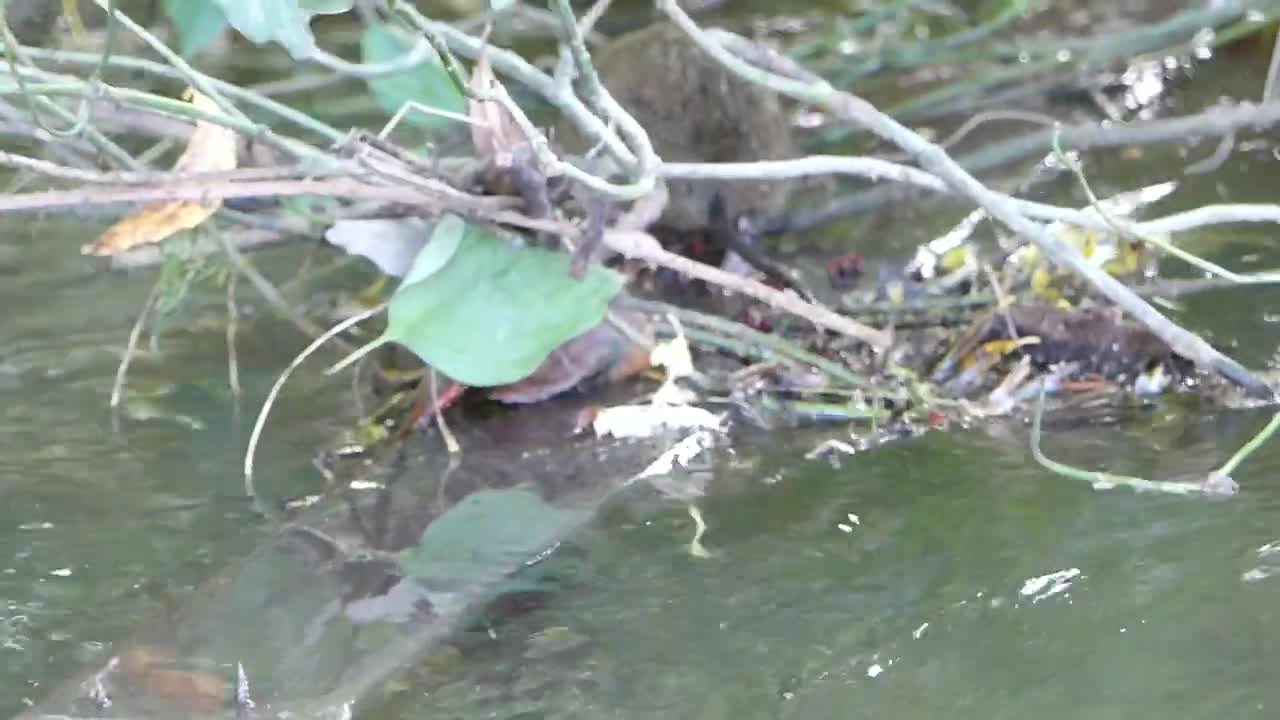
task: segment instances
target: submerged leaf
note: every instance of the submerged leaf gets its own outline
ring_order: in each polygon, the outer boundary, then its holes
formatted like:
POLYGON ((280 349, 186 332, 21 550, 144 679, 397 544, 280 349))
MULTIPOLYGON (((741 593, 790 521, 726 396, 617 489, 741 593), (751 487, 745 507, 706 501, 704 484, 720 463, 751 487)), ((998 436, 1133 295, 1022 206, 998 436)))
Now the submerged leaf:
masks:
POLYGON ((389 304, 387 329, 379 342, 396 341, 408 347, 425 362, 459 383, 475 386, 505 385, 529 376, 559 345, 590 330, 604 318, 609 301, 623 285, 622 276, 601 267, 592 267, 582 280, 573 280, 568 273, 570 258, 565 254, 537 248, 518 248, 500 239, 485 227, 468 224, 453 215, 441 219, 431 239, 389 304))
MULTIPOLYGON (((408 102, 460 114, 466 110, 464 98, 443 66, 438 55, 432 50, 427 60, 412 69, 373 77, 368 80, 369 87, 380 107, 389 115, 394 115, 408 102)), ((393 27, 382 23, 373 23, 368 26, 361 39, 362 62, 373 64, 393 61, 404 56, 411 46, 393 27)), ((406 121, 426 127, 437 127, 454 121, 446 117, 418 112, 405 114, 406 121)))

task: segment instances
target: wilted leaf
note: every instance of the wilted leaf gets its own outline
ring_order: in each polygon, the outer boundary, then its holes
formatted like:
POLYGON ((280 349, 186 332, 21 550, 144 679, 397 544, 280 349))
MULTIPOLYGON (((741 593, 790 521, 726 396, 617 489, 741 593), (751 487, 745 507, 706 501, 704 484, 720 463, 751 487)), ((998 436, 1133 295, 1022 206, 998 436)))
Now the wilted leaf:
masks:
POLYGON ((159 242, 178 232, 195 228, 216 211, 216 206, 212 207, 186 201, 171 201, 150 206, 139 212, 128 216, 111 226, 93 243, 82 247, 82 254, 102 256, 114 255, 135 247, 159 242))
POLYGON ((407 273, 431 235, 432 223, 419 218, 375 218, 371 219, 350 219, 338 220, 325 234, 325 240, 349 253, 365 257, 374 263, 385 274, 401 278, 407 273))
POLYGON ((403 552, 400 557, 400 565, 408 575, 436 591, 460 591, 500 580, 550 548, 587 517, 585 510, 557 507, 546 502, 529 487, 514 487, 502 489, 483 489, 472 493, 427 526, 418 545, 403 552))
POLYGON ((610 379, 620 380, 642 372, 650 366, 648 349, 634 342, 611 322, 603 321, 589 331, 570 340, 554 350, 533 374, 517 382, 497 388, 490 392, 491 397, 506 403, 527 403, 538 402, 559 394, 586 380, 608 372, 610 379))
MULTIPOLYGON (((205 203, 186 201, 170 201, 152 205, 126 217, 106 230, 95 242, 82 247, 82 253, 93 255, 113 255, 137 246, 159 242, 180 231, 196 227, 216 211, 221 204, 219 199, 205 203)), ((207 121, 197 121, 187 147, 174 166, 175 171, 212 172, 232 170, 237 166, 236 132, 207 121)), ((204 111, 215 112, 219 109, 212 100, 194 90, 190 90, 192 104, 204 111)))
MULTIPOLYGON (((374 77, 368 80, 371 92, 382 109, 389 115, 394 115, 408 102, 415 102, 421 105, 461 114, 465 109, 464 98, 455 85, 435 52, 431 51, 429 59, 411 70, 374 77)), ((389 62, 402 57, 412 46, 397 30, 383 23, 372 23, 364 32, 361 43, 363 63, 389 62)), ((445 117, 420 113, 408 113, 405 120, 426 127, 438 127, 453 121, 445 117)))
POLYGON ((316 47, 315 40, 310 28, 310 22, 313 16, 321 14, 333 14, 351 10, 355 0, 214 0, 222 10, 226 20, 248 39, 259 45, 274 41, 285 47, 295 60, 306 60, 316 47))
MULTIPOLYGON (((454 215, 443 217, 389 304, 387 329, 382 336, 365 348, 364 352, 391 340, 406 346, 429 365, 461 384, 485 387, 509 384, 527 377, 561 344, 589 330, 604 318, 609 300, 622 287, 623 277, 602 267, 593 267, 579 282, 568 276, 568 255, 538 248, 518 248, 498 238, 486 228, 468 224, 454 215)), ((342 367, 358 356, 359 352, 341 363, 342 367)))
MULTIPOLYGON (((527 142, 527 138, 507 109, 499 102, 492 100, 483 101, 467 98, 468 114, 472 121, 471 132, 477 159, 489 165, 497 167, 509 167, 512 163, 512 151, 517 145, 527 142)), ((472 71, 470 82, 472 94, 482 97, 506 96, 506 89, 495 76, 486 55, 482 54, 472 71)))
POLYGON ((230 26, 219 6, 212 0, 165 0, 164 11, 171 21, 178 37, 180 54, 185 57, 190 57, 198 53, 218 38, 230 26))
MULTIPOLYGON (((175 163, 173 170, 192 172, 213 172, 234 170, 237 165, 237 136, 235 131, 217 124, 201 120, 196 122, 195 128, 183 153, 175 163)), ((191 103, 199 110, 210 113, 219 113, 219 108, 212 100, 197 91, 190 89, 191 103)))

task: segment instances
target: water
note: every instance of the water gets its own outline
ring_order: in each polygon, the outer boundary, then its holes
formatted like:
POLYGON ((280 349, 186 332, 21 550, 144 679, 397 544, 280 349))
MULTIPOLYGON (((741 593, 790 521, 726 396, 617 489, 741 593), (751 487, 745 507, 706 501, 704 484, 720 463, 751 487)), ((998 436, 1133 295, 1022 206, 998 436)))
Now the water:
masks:
MULTIPOLYGON (((107 405, 119 357, 137 313, 154 281, 153 273, 101 273, 76 250, 99 227, 10 217, 3 227, 4 243, 20 251, 0 290, 0 397, 0 668, 0 716, 10 716, 147 619, 248 550, 262 533, 262 521, 241 498, 240 462, 248 429, 267 387, 286 360, 306 342, 299 334, 268 319, 247 323, 241 341, 240 363, 246 394, 239 414, 229 390, 221 329, 183 331, 183 325, 224 301, 220 290, 196 293, 184 318, 173 319, 159 346, 161 355, 140 357, 129 376, 138 399, 114 422, 107 405)), ((284 404, 265 439, 261 459, 263 474, 275 492, 287 494, 320 487, 309 460, 350 414, 345 388, 324 387, 314 373, 303 372, 285 395, 303 394, 306 404, 284 404)), ((245 310, 252 311, 259 301, 244 291, 245 310)))
MULTIPOLYGON (((1280 508, 1280 454, 1272 450, 1238 476, 1246 491, 1227 503, 1104 491, 1047 474, 1031 464, 1025 446, 971 432, 929 435, 833 465, 824 460, 802 461, 792 454, 743 460, 747 465, 716 480, 738 489, 703 503, 713 559, 699 561, 683 550, 692 524, 680 509, 631 517, 622 506, 575 543, 589 565, 577 589, 557 596, 551 606, 506 627, 444 671, 434 664, 423 688, 405 691, 385 717, 776 718, 923 717, 1272 717, 1280 697, 1271 673, 1280 654, 1275 623, 1280 612, 1276 515, 1280 508), (543 656, 538 640, 550 630, 582 638, 568 651, 543 656)), ((1133 433, 1107 441, 1113 460, 1118 447, 1130 448, 1125 471, 1157 470, 1163 461, 1133 433)), ((1251 424, 1242 422, 1221 440, 1228 444, 1246 436, 1251 424)))
MULTIPOLYGON (((784 434, 719 457, 708 497, 697 502, 708 523, 709 560, 687 552, 694 525, 683 504, 640 491, 619 498, 544 564, 561 583, 530 612, 495 611, 458 632, 384 689, 375 718, 913 718, 1160 718, 1273 717, 1280 706, 1280 522, 1280 445, 1270 444, 1235 474, 1242 494, 1222 502, 1094 489, 1043 471, 1030 459, 1024 425, 1001 422, 973 429, 934 433, 836 462, 803 458, 824 436, 816 432, 784 434)), ((119 352, 154 276, 99 272, 75 251, 99 226, 8 217, 0 229, 0 594, 0 717, 16 713, 87 664, 102 661, 140 626, 193 599, 199 585, 225 571, 268 537, 267 525, 240 497, 240 461, 249 426, 268 384, 306 340, 267 314, 247 286, 240 292, 247 313, 240 358, 246 395, 238 405, 228 391, 218 289, 203 288, 161 341, 161 356, 140 358, 131 373, 132 415, 114 420, 106 407, 119 352)), ((1165 417, 1137 411, 1126 424, 1048 434, 1044 449, 1057 460, 1159 478, 1206 471, 1268 419, 1263 411, 1165 417)), ((310 458, 352 419, 346 386, 318 376, 319 359, 296 375, 275 412, 259 458, 259 483, 272 495, 299 495, 323 489, 310 458)), ((1280 340, 1274 289, 1253 288, 1194 297, 1182 316, 1256 366, 1266 362, 1280 340)), ((1213 175, 1186 178, 1180 202, 1269 201, 1276 174, 1269 149, 1254 147, 1213 175)), ((1258 269, 1280 265, 1268 227, 1197 233, 1194 246, 1227 260, 1254 252, 1258 269)), ((1126 161, 1116 152, 1097 172, 1123 190, 1179 174, 1186 157, 1126 161)), ((1208 65, 1205 91, 1247 94, 1262 65, 1208 65)), ((296 254, 259 255, 269 267, 288 269, 296 254)), ((906 246, 923 237, 885 230, 906 246)))

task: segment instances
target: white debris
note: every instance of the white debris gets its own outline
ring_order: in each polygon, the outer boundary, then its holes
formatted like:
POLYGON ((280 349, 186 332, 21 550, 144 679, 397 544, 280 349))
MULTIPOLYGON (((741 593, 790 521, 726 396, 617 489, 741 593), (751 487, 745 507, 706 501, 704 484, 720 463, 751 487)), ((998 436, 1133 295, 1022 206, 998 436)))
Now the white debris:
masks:
POLYGON ((1081 575, 1081 571, 1077 568, 1072 568, 1032 578, 1025 581, 1019 593, 1024 596, 1033 596, 1033 603, 1069 589, 1071 585, 1071 580, 1081 575))
POLYGON ((593 422, 593 429, 599 437, 612 436, 616 438, 638 438, 651 437, 664 430, 696 429, 719 430, 725 416, 715 414, 705 409, 688 405, 650 404, 646 405, 625 405, 606 408, 599 412, 593 422))
POLYGON ((692 459, 714 444, 715 437, 710 431, 700 430, 686 437, 662 455, 631 480, 671 474, 676 465, 686 467, 692 459))

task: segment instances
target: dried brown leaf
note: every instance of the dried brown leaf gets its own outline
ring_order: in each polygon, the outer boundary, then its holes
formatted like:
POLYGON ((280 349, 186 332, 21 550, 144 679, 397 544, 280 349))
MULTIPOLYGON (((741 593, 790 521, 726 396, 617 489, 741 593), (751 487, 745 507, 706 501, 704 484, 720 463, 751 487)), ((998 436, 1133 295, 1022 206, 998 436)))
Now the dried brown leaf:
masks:
POLYGON ((490 167, 509 168, 512 163, 512 153, 515 147, 528 141, 527 137, 506 107, 495 100, 479 100, 475 98, 506 97, 507 91, 494 73, 486 55, 482 54, 472 71, 470 82, 470 96, 468 100, 468 113, 471 120, 471 133, 477 157, 490 167))
POLYGON ((218 203, 207 205, 189 201, 170 201, 149 206, 140 211, 125 217, 110 227, 93 243, 82 247, 82 254, 102 256, 114 255, 142 245, 157 243, 180 231, 191 229, 199 225, 217 210, 218 203))
MULTIPOLYGON (((603 376, 608 381, 620 381, 644 371, 650 367, 649 349, 634 342, 606 319, 587 332, 566 342, 554 351, 533 374, 517 382, 490 390, 490 397, 510 404, 533 403, 553 397, 582 383, 603 376)), ((625 318, 633 328, 641 328, 640 332, 647 332, 649 328, 643 317, 629 313, 625 318)))
MULTIPOLYGON (((161 242, 176 233, 196 227, 214 213, 221 205, 220 198, 204 203, 183 200, 164 202, 150 205, 122 219, 102 233, 96 241, 80 248, 83 254, 103 256, 114 255, 139 246, 161 242)), ((233 130, 205 121, 198 121, 187 146, 174 165, 174 170, 188 172, 215 172, 234 170, 237 165, 237 135, 233 130)), ((219 109, 212 100, 190 88, 191 103, 200 110, 215 112, 219 109)))

